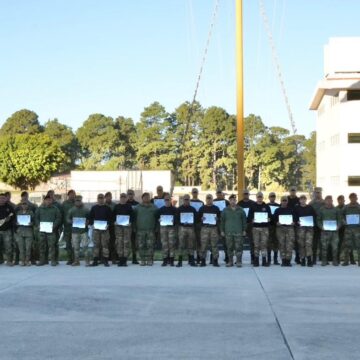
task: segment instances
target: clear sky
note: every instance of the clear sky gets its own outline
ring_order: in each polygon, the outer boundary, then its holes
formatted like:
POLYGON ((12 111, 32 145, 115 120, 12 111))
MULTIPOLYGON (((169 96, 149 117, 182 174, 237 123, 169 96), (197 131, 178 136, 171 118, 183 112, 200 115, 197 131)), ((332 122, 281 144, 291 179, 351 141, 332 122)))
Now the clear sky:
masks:
MULTIPOLYGON (((138 120, 144 107, 157 100, 171 112, 181 103, 192 98, 214 6, 214 0, 0 0, 0 125, 14 112, 23 108, 31 109, 38 114, 42 123, 56 117, 62 122, 76 129, 92 113, 102 113, 114 117, 121 115, 138 120)), ((307 134, 314 129, 316 115, 307 109, 317 82, 323 75, 323 47, 331 36, 359 36, 360 0, 265 0, 266 9, 270 20, 294 117, 299 133, 307 134)), ((266 125, 290 126, 284 102, 272 62, 269 44, 259 11, 258 0, 244 0, 245 88, 245 114, 254 113, 262 117, 266 125)), ((219 12, 200 87, 198 99, 204 106, 219 105, 231 113, 235 113, 235 0, 220 0, 219 12)))

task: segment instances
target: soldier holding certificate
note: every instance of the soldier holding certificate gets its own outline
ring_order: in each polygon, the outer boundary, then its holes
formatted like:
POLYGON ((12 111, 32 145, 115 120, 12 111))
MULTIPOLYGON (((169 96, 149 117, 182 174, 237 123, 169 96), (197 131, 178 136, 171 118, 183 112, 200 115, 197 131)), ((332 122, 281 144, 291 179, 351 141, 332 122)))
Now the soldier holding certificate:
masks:
POLYGON ((196 266, 194 261, 195 241, 195 229, 197 217, 197 212, 195 208, 190 205, 190 196, 186 194, 183 198, 183 205, 180 206, 178 210, 178 219, 179 227, 178 231, 179 243, 179 257, 177 267, 181 267, 182 265, 183 256, 186 254, 188 255, 189 263, 190 266, 196 266))
POLYGON ((19 251, 19 258, 21 266, 31 266, 31 256, 32 244, 34 237, 33 224, 34 226, 34 213, 29 208, 29 204, 24 201, 20 203, 16 212, 16 224, 17 226, 15 234, 15 238, 18 245, 19 251))
POLYGON ((162 246, 163 260, 162 266, 171 265, 169 266, 174 266, 175 249, 176 235, 176 229, 178 214, 177 208, 173 207, 171 203, 171 198, 169 194, 165 193, 164 197, 165 205, 159 209, 160 238, 162 246))
POLYGON ((48 247, 51 264, 52 267, 57 265, 56 253, 57 241, 57 236, 56 232, 62 222, 62 215, 60 211, 53 203, 52 199, 50 195, 46 195, 42 204, 37 210, 35 216, 35 224, 39 231, 39 246, 40 260, 37 266, 42 266, 48 263, 48 260, 46 254, 47 247, 48 247))
POLYGON ((84 205, 82 201, 82 196, 76 195, 74 205, 68 212, 66 220, 68 226, 71 226, 71 232, 72 246, 74 253, 74 260, 72 266, 79 266, 80 264, 79 258, 80 252, 80 247, 82 247, 85 259, 85 265, 90 267, 90 251, 88 247, 89 245, 88 226, 89 222, 90 212, 84 205))
POLYGON ((300 195, 300 205, 295 208, 295 213, 298 221, 297 238, 299 252, 300 256, 301 266, 305 266, 307 261, 307 266, 312 268, 313 264, 312 258, 313 256, 313 247, 314 227, 316 223, 316 213, 314 209, 311 205, 307 205, 307 199, 305 195, 300 195))
POLYGON ((113 211, 115 227, 115 241, 117 254, 119 258, 118 265, 120 267, 127 266, 127 261, 130 251, 132 228, 134 217, 134 211, 132 207, 128 202, 127 194, 123 193, 120 196, 120 202, 116 204, 113 211))
POLYGON ((350 203, 345 206, 343 212, 344 219, 345 223, 345 247, 344 251, 345 255, 343 265, 345 266, 349 264, 349 253, 356 249, 357 249, 358 259, 358 266, 360 266, 360 206, 357 200, 358 200, 357 194, 353 193, 349 194, 350 203))
POLYGON ((339 240, 338 231, 342 223, 342 218, 341 211, 333 206, 333 201, 332 196, 329 195, 325 197, 325 205, 319 210, 317 222, 319 227, 321 230, 321 238, 322 254, 321 265, 326 267, 327 263, 327 250, 330 244, 332 249, 333 261, 333 266, 338 266, 337 254, 338 250, 338 244, 339 240))
POLYGON ((218 227, 220 219, 221 213, 218 207, 213 204, 213 196, 209 193, 206 197, 206 204, 199 209, 199 218, 201 221, 201 232, 200 236, 201 242, 201 262, 200 266, 202 267, 206 266, 206 252, 209 245, 211 245, 212 252, 213 258, 213 266, 219 267, 218 261, 219 253, 217 245, 218 239, 218 227))
POLYGON ((263 194, 262 192, 258 192, 256 196, 257 201, 253 205, 250 209, 248 217, 249 220, 252 224, 252 232, 254 247, 254 267, 259 267, 259 256, 261 252, 262 258, 262 266, 267 266, 271 265, 267 261, 267 246, 269 238, 269 227, 270 221, 272 216, 271 211, 269 206, 265 204, 263 194))
POLYGON ((284 195, 281 199, 281 204, 279 208, 275 210, 274 216, 274 220, 277 225, 277 236, 279 241, 281 258, 282 258, 282 262, 281 266, 292 267, 291 262, 295 239, 295 231, 294 226, 296 222, 296 216, 294 212, 294 209, 288 206, 288 197, 284 195))
POLYGON ((113 219, 113 214, 110 207, 105 204, 105 198, 103 194, 99 194, 97 197, 98 203, 92 207, 90 212, 89 219, 89 224, 93 226, 93 234, 94 248, 93 253, 94 257, 93 262, 90 266, 97 266, 99 262, 100 250, 101 248, 103 259, 103 263, 105 267, 109 267, 109 237, 110 239, 109 230, 109 225, 113 219))

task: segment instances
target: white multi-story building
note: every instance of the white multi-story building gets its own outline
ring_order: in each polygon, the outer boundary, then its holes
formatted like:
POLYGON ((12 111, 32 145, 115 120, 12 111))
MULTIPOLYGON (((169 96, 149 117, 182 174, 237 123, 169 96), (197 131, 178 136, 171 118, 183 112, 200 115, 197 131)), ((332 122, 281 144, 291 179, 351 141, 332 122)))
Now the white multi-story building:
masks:
POLYGON ((360 37, 347 37, 345 38, 331 38, 329 44, 325 46, 324 57, 325 77, 318 84, 310 106, 310 110, 317 110, 317 121, 316 125, 317 139, 316 149, 317 163, 317 186, 322 187, 325 195, 330 194, 334 196, 342 194, 347 197, 350 192, 357 192, 360 198, 360 37))

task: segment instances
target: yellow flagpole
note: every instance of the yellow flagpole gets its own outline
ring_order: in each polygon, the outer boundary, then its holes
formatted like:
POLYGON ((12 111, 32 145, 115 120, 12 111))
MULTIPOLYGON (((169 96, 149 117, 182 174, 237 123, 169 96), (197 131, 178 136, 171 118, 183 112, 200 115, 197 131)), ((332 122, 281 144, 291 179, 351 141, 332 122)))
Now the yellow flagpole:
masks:
POLYGON ((238 195, 239 201, 242 197, 242 192, 245 186, 244 171, 244 102, 243 79, 243 7, 242 0, 236 0, 236 62, 237 84, 237 156, 238 184, 238 195))

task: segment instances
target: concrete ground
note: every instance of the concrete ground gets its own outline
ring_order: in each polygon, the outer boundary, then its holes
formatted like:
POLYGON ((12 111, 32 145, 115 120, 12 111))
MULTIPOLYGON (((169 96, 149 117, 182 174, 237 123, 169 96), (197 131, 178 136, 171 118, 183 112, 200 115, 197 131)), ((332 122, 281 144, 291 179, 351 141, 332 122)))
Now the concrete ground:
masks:
POLYGON ((159 262, 153 267, 130 266, 126 268, 110 267, 84 268, 72 268, 63 264, 56 268, 49 267, 11 268, 0 266, 0 359, 219 359, 307 359, 360 359, 360 268, 356 266, 343 267, 285 268, 275 267, 254 269, 247 263, 242 269, 221 267, 191 268, 161 268, 159 262))

